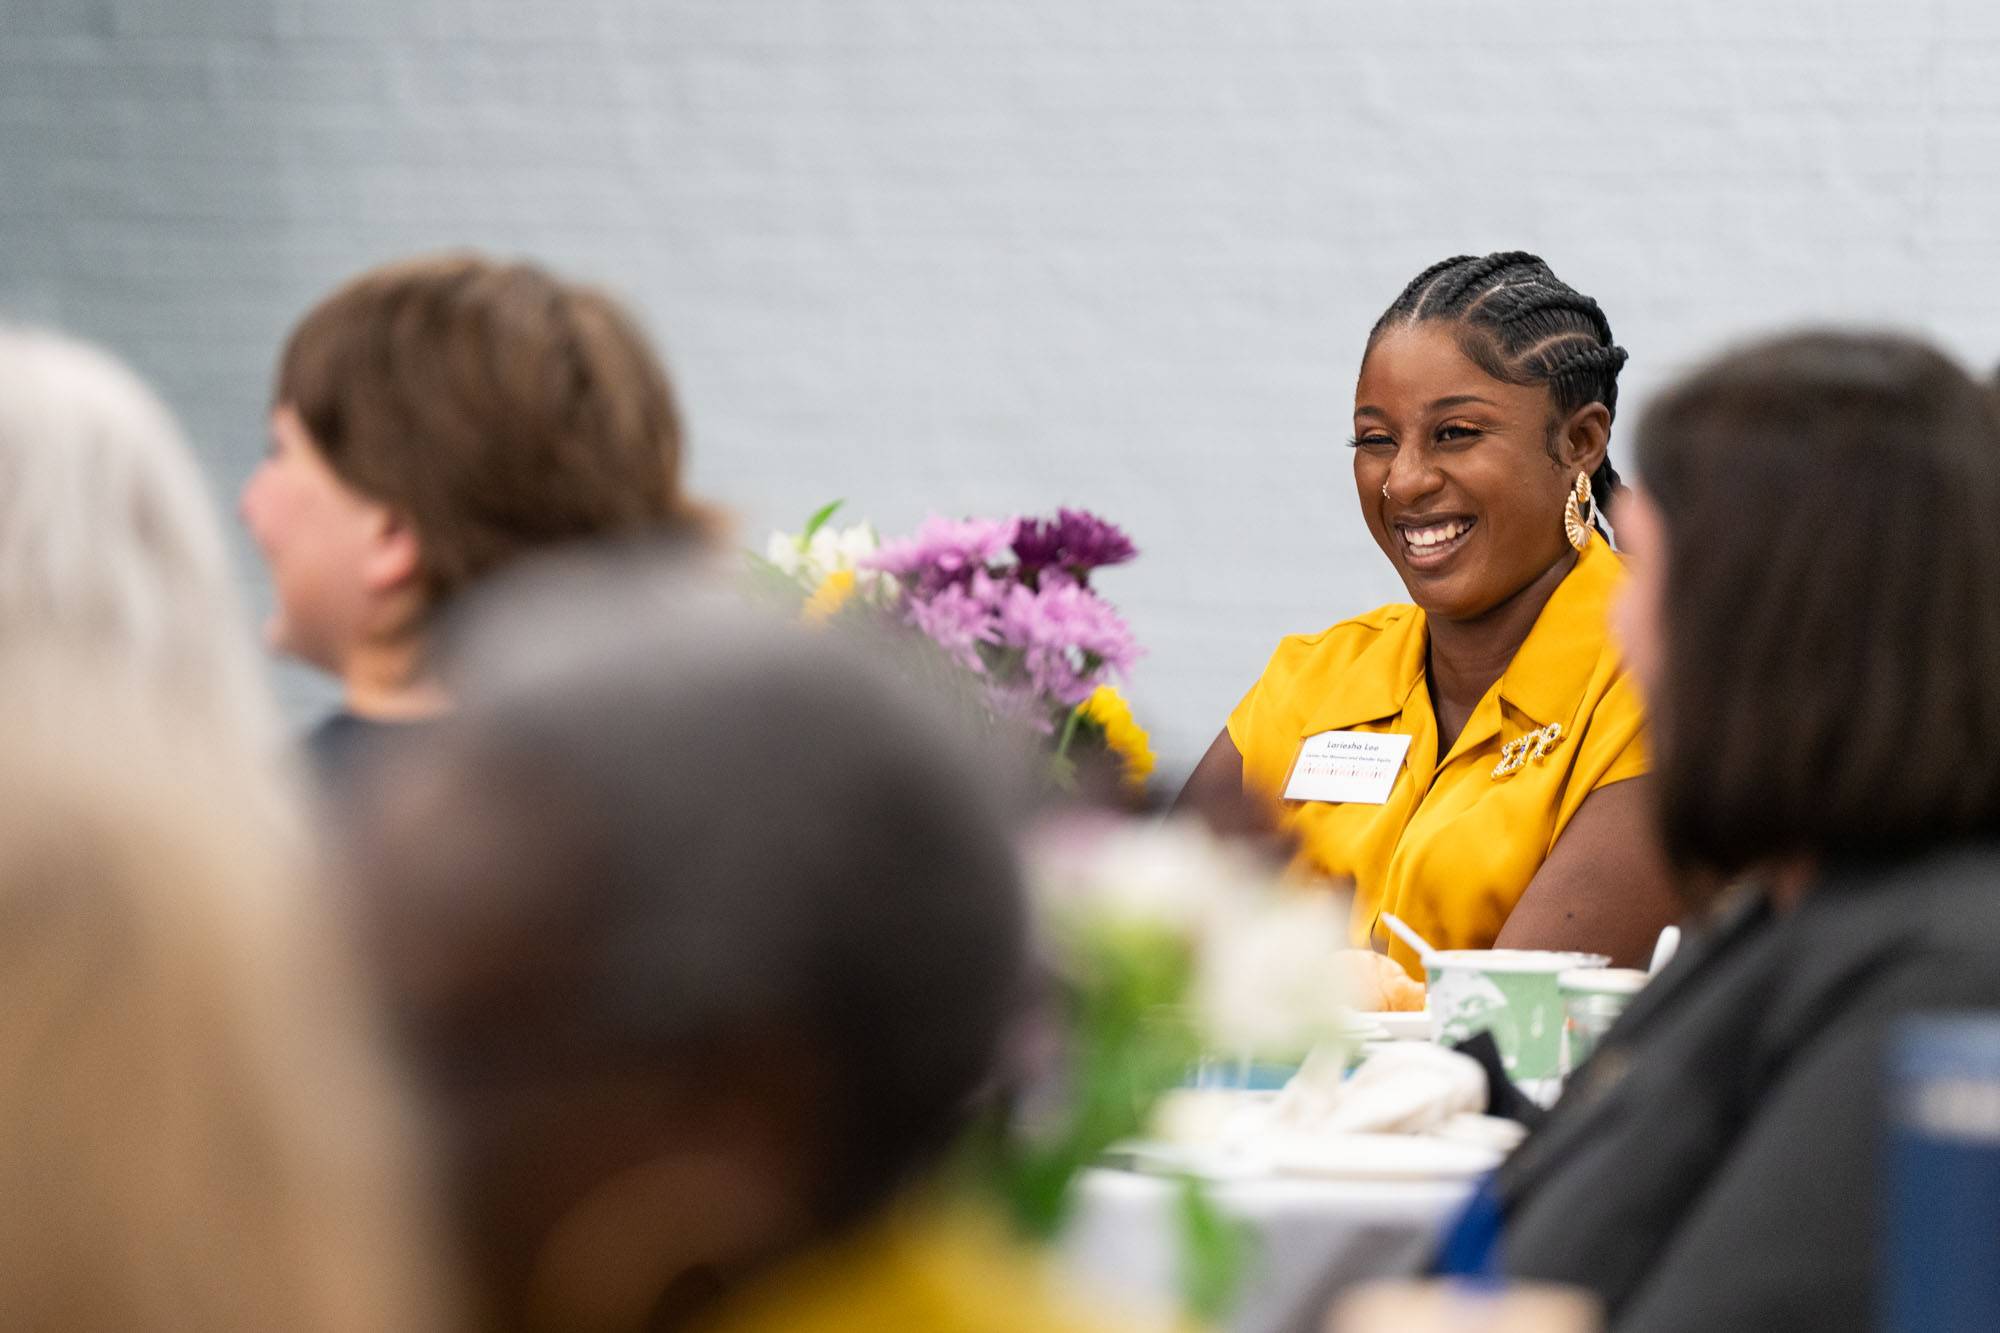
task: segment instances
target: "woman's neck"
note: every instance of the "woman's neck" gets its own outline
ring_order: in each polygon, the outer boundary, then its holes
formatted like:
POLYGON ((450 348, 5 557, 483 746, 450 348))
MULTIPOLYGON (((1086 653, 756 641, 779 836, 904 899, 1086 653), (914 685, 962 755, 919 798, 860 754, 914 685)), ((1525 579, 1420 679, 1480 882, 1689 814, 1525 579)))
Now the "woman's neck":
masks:
POLYGON ((360 717, 392 721, 414 720, 438 715, 449 707, 449 698, 426 665, 426 646, 421 636, 411 635, 392 640, 359 645, 349 652, 340 672, 345 709, 360 717))
MULTIPOLYGON (((1509 667, 1552 594, 1577 563, 1578 553, 1566 549, 1545 571, 1520 590, 1481 615, 1460 621, 1428 616, 1427 674, 1441 729, 1453 739, 1480 700, 1509 667)), ((1448 745, 1441 734, 1441 754, 1448 745)))

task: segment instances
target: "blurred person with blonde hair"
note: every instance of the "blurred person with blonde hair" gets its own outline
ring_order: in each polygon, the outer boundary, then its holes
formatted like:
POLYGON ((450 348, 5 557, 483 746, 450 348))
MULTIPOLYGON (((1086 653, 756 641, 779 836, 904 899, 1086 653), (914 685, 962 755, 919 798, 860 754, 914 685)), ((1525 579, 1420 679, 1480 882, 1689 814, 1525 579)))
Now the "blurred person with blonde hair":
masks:
POLYGON ((280 358, 270 420, 271 452, 243 490, 239 509, 269 569, 278 605, 266 631, 270 646, 338 679, 343 705, 310 738, 316 760, 337 787, 354 762, 386 737, 441 712, 450 702, 429 661, 435 622, 463 591, 524 555, 583 540, 687 536, 705 531, 711 520, 682 492, 682 424, 666 372, 637 322, 607 295, 526 264, 455 252, 387 264, 359 275, 321 301, 293 330, 280 358))
POLYGON ((452 1328, 453 1289, 440 1262, 408 1107, 374 1038, 372 1019, 301 857, 256 811, 265 793, 255 772, 222 753, 189 752, 156 720, 157 702, 105 684, 116 669, 58 651, 40 650, 35 705, 13 688, 14 655, 0 670, 0 1016, 0 1327, 79 1330, 300 1331, 326 1333, 452 1328))
POLYGON ((93 346, 54 333, 0 325, 0 627, 0 663, 7 663, 16 692, 51 689, 74 702, 62 679, 28 671, 31 663, 90 661, 107 689, 134 691, 159 705, 159 716, 185 725, 187 744, 274 759, 280 747, 278 717, 231 573, 225 536, 193 456, 167 408, 128 368, 93 346))

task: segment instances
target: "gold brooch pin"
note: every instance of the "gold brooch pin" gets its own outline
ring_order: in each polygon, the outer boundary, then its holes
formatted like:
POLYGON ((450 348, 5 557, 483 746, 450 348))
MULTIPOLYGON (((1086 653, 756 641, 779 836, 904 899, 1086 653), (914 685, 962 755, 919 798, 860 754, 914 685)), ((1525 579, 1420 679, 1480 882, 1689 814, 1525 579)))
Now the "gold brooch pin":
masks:
POLYGON ((1519 771, 1531 760, 1540 762, 1553 752, 1563 736, 1563 729, 1560 723, 1553 723, 1545 727, 1527 732, 1503 746, 1500 759, 1490 776, 1496 781, 1504 779, 1519 771))

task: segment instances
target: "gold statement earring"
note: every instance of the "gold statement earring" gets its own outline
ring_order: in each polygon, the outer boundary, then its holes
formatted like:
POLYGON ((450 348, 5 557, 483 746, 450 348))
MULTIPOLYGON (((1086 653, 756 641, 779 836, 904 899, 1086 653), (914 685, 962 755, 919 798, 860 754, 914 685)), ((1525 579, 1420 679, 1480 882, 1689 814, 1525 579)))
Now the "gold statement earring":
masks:
POLYGON ((1591 529, 1596 517, 1596 508, 1588 474, 1579 471, 1565 504, 1563 514, 1564 531, 1568 541, 1579 553, 1587 547, 1591 529))

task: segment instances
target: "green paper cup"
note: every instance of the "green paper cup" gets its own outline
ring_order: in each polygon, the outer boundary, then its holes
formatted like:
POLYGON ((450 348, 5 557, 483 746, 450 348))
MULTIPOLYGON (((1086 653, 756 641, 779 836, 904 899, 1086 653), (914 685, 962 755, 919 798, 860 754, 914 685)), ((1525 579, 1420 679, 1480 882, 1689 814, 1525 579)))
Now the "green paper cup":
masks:
POLYGON ((1561 1073, 1561 1041, 1565 1015, 1557 981, 1564 971, 1605 967, 1610 960, 1602 955, 1531 950, 1451 950, 1432 954, 1427 961, 1429 1000, 1440 1044, 1452 1044, 1484 1031, 1492 1032, 1508 1075, 1515 1080, 1552 1079, 1561 1073))
POLYGON ((1638 969, 1597 968, 1563 972, 1558 978, 1558 988, 1565 1014, 1562 1071, 1565 1080, 1589 1058, 1602 1038, 1637 993, 1650 981, 1647 973, 1638 969))

